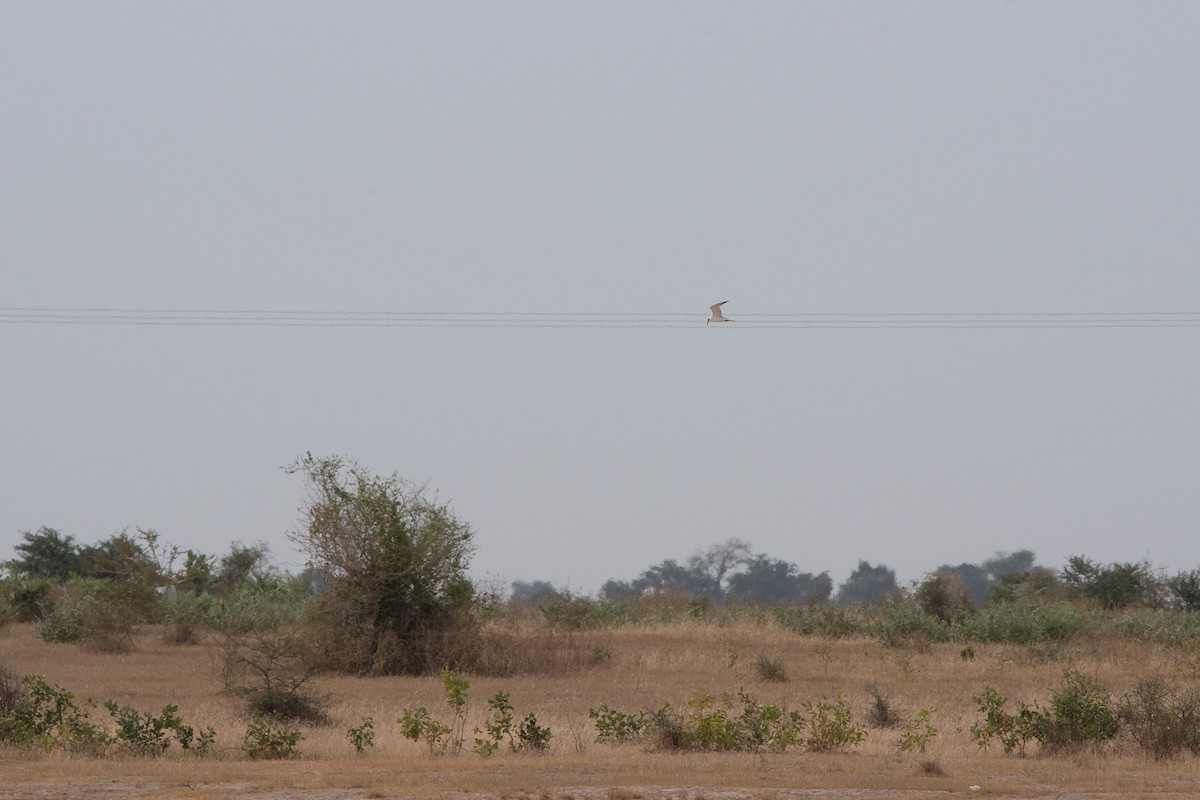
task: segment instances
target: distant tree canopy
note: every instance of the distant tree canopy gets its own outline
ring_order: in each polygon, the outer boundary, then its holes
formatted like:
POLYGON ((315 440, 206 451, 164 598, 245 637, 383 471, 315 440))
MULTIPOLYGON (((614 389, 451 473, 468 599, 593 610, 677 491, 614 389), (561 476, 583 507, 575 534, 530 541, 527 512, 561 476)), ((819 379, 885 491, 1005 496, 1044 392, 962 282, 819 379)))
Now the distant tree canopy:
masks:
POLYGON ((512 601, 519 604, 534 605, 556 597, 560 594, 550 582, 542 580, 537 580, 531 582, 515 581, 511 582, 511 597, 512 601))
POLYGON ((684 564, 668 559, 647 569, 632 581, 609 580, 602 587, 601 595, 610 600, 619 600, 658 595, 680 595, 719 603, 732 602, 771 604, 822 602, 827 600, 832 591, 832 582, 827 573, 816 575, 801 572, 795 564, 771 558, 765 554, 751 555, 751 544, 736 538, 731 538, 694 555, 684 564))
POLYGON ((860 560, 858 565, 845 582, 840 585, 837 594, 838 605, 878 605, 897 594, 899 590, 894 570, 883 565, 873 566, 865 560, 860 560))
POLYGON ((966 593, 974 607, 982 606, 988 598, 999 578, 1006 575, 1028 573, 1033 569, 1035 554, 1029 550, 1022 550, 1012 553, 999 553, 979 564, 964 563, 957 565, 943 565, 935 570, 935 574, 955 575, 961 582, 966 593))
POLYGON ((16 545, 15 549, 19 555, 8 564, 10 570, 15 574, 36 578, 46 578, 58 581, 65 581, 72 575, 82 574, 82 561, 79 546, 74 543, 74 538, 69 535, 64 536, 56 529, 42 526, 35 532, 26 531, 21 533, 24 543, 16 545))

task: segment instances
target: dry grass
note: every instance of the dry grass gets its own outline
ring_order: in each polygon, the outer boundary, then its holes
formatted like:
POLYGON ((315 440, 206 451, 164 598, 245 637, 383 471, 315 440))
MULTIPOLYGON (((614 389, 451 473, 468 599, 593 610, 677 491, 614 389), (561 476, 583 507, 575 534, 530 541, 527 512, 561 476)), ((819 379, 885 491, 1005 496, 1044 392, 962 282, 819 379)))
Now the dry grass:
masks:
MULTIPOLYGON (((1018 758, 976 748, 968 729, 978 716, 970 698, 988 684, 1008 697, 1044 701, 1068 667, 1095 677, 1118 695, 1152 672, 1162 672, 1193 686, 1200 683, 1200 661, 1195 654, 1127 641, 1075 643, 1041 651, 1009 646, 976 646, 974 659, 961 659, 959 645, 891 649, 873 641, 803 638, 772 626, 692 624, 572 633, 571 649, 610 653, 601 664, 580 670, 471 679, 467 738, 486 713, 486 698, 506 690, 519 717, 531 711, 555 733, 548 755, 430 756, 423 746, 402 739, 395 721, 403 708, 424 705, 436 716, 449 719, 438 678, 326 676, 317 687, 334 698, 329 727, 305 727, 298 760, 251 762, 238 749, 247 723, 236 700, 222 693, 211 645, 167 645, 156 628, 138 632, 132 652, 102 655, 71 645, 44 644, 30 625, 11 625, 0 631, 0 663, 18 674, 39 673, 82 698, 111 699, 149 711, 175 702, 187 723, 216 727, 218 753, 203 759, 173 749, 160 759, 121 757, 99 759, 0 747, 0 797, 277 798, 461 797, 632 800, 636 798, 834 798, 968 796, 1001 797, 1196 797, 1196 758, 1157 763, 1129 748, 1062 758, 1018 758), (798 751, 775 755, 646 752, 639 747, 597 745, 587 709, 603 704, 631 711, 670 702, 678 707, 701 688, 718 694, 744 687, 760 700, 794 707, 841 690, 864 719, 874 685, 909 717, 929 707, 939 733, 923 754, 900 754, 895 730, 870 729, 867 741, 850 755, 819 755, 798 751), (356 755, 345 732, 366 717, 374 719, 375 746, 364 755, 356 755), (788 682, 762 680, 755 667, 755 654, 767 652, 787 669, 788 682)), ((529 630, 529 648, 546 647, 545 630, 529 630)))

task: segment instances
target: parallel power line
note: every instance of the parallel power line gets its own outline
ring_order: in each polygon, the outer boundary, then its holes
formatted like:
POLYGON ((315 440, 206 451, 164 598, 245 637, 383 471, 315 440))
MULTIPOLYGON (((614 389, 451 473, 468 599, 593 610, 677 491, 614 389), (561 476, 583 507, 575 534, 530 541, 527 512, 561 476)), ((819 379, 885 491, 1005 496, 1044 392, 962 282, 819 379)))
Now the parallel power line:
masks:
MULTIPOLYGON (((250 327, 363 328, 448 328, 705 329, 703 312, 392 311, 328 310, 76 308, 57 307, 0 307, 0 324, 15 325, 250 327)), ((1185 328, 1200 327, 1200 311, 1061 312, 883 312, 861 313, 812 312, 742 312, 736 315, 737 323, 720 327, 724 329, 785 329, 808 330, 835 329, 994 329, 1185 328)))

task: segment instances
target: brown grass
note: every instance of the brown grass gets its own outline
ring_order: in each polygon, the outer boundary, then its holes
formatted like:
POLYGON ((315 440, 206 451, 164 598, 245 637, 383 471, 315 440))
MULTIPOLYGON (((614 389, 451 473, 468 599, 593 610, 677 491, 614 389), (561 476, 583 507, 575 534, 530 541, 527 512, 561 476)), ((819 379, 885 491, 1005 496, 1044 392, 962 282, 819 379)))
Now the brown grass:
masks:
MULTIPOLYGON (((39 673, 76 694, 154 711, 176 702, 186 723, 216 727, 218 753, 201 759, 174 748, 159 760, 121 756, 101 759, 0 747, 0 797, 273 798, 466 797, 600 800, 734 798, 998 797, 1151 798, 1196 796, 1197 758, 1159 762, 1120 744, 1104 753, 1052 758, 1004 756, 998 747, 980 752, 968 730, 978 716, 970 698, 987 684, 1014 699, 1045 701, 1068 667, 1097 678, 1117 695, 1150 673, 1163 672, 1194 687, 1200 680, 1195 654, 1127 641, 1073 643, 1045 653, 1011 646, 975 646, 975 659, 960 658, 960 645, 936 645, 914 649, 890 648, 873 641, 803 638, 772 626, 693 624, 571 633, 570 652, 602 650, 611 655, 594 667, 471 679, 467 739, 486 714, 486 698, 506 690, 519 718, 532 711, 555 732, 549 755, 431 756, 423 746, 402 739, 395 721, 403 708, 424 705, 438 718, 449 719, 438 677, 320 678, 317 689, 333 695, 330 726, 304 727, 299 759, 280 762, 250 762, 238 749, 246 726, 238 701, 222 693, 212 645, 167 645, 159 629, 140 630, 129 653, 100 654, 72 645, 43 643, 29 624, 11 625, 0 631, 0 663, 18 674, 39 673), (869 728, 868 740, 850 755, 820 755, 797 751, 775 755, 647 752, 640 747, 599 745, 587 711, 602 704, 630 711, 670 702, 678 708, 701 688, 718 694, 744 687, 760 700, 790 706, 843 691, 865 723, 872 684, 910 718, 928 707, 939 733, 923 754, 900 754, 897 731, 869 728), (355 755, 345 732, 366 717, 374 718, 375 748, 355 755), (754 667, 755 654, 768 652, 786 667, 788 682, 762 680, 754 667)), ((556 652, 545 630, 530 629, 524 646, 556 652)))

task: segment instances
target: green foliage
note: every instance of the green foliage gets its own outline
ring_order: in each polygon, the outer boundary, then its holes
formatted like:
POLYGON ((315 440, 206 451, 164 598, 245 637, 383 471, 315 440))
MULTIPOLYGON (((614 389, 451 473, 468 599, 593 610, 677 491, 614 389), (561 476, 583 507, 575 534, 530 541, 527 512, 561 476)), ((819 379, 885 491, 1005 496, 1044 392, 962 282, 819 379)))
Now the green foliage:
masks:
POLYGON ((924 753, 929 742, 938 735, 938 729, 932 725, 930 718, 934 709, 922 709, 918 713, 915 721, 907 725, 899 737, 898 746, 902 752, 917 752, 924 753))
POLYGON ((1116 736, 1119 728, 1119 721, 1113 709, 1109 695, 1098 682, 1077 672, 1066 672, 1060 690, 1052 695, 1050 708, 1039 712, 1036 728, 1038 738, 1050 751, 1073 751, 1087 745, 1097 750, 1107 741, 1116 736))
POLYGON ((173 734, 182 749, 203 753, 207 752, 215 738, 215 731, 210 727, 202 730, 199 735, 178 716, 178 705, 168 704, 159 715, 143 712, 128 706, 121 707, 111 699, 104 704, 117 725, 113 739, 138 755, 161 755, 170 745, 169 735, 173 734))
POLYGON ((373 721, 371 717, 365 717, 358 726, 351 727, 347 731, 347 735, 351 743, 354 747, 357 753, 363 753, 374 745, 374 736, 373 721))
POLYGON ((801 572, 797 565, 778 559, 773 559, 764 553, 745 560, 743 570, 729 576, 725 600, 732 602, 767 604, 823 603, 828 601, 832 592, 832 581, 827 571, 817 575, 801 572))
POLYGON ((447 704, 453 715, 452 724, 445 725, 431 716, 427 708, 404 709, 398 721, 403 736, 413 741, 425 741, 431 753, 460 753, 463 747, 467 700, 470 684, 466 679, 456 675, 448 668, 442 668, 441 679, 447 704))
POLYGON ((427 498, 424 488, 397 477, 377 477, 351 461, 336 457, 316 458, 309 454, 293 463, 287 471, 305 476, 310 492, 305 528, 291 537, 330 578, 328 613, 321 633, 326 637, 330 654, 340 657, 340 668, 356 672, 421 674, 446 660, 446 637, 453 631, 469 624, 473 587, 465 572, 473 549, 473 529, 455 516, 448 506, 427 498))
POLYGON ((589 717, 593 720, 598 733, 595 741, 602 743, 615 743, 619 744, 635 742, 642 738, 646 730, 648 713, 644 710, 631 714, 610 708, 606 703, 597 708, 589 709, 589 717))
POLYGON ((101 750, 110 743, 111 738, 104 729, 90 719, 90 709, 96 706, 89 701, 85 708, 80 708, 76 703, 73 695, 61 687, 49 684, 40 675, 28 675, 22 681, 25 695, 0 722, 0 740, 20 745, 48 749, 59 747, 73 751, 94 752, 101 750))
POLYGON ((263 716, 249 726, 243 739, 242 750, 250 757, 256 759, 280 759, 294 756, 297 752, 297 746, 303 737, 302 733, 298 730, 288 728, 274 721, 269 717, 263 716))
POLYGON ((720 703, 708 692, 700 692, 689 699, 686 713, 676 713, 669 704, 654 712, 643 712, 637 717, 609 711, 594 716, 599 727, 602 721, 616 731, 636 718, 636 730, 646 729, 646 734, 657 749, 714 751, 781 752, 797 742, 805 722, 798 712, 789 712, 776 705, 759 703, 753 696, 741 689, 736 696, 726 694, 720 703))
POLYGON ((15 622, 34 622, 41 618, 49 609, 52 588, 55 584, 51 579, 43 577, 31 577, 15 574, 0 582, 0 592, 3 604, 7 607, 9 614, 15 622))
POLYGON ((832 700, 828 699, 804 703, 803 707, 807 713, 806 725, 808 732, 805 742, 806 748, 813 752, 843 752, 860 743, 866 738, 866 731, 854 723, 852 714, 843 695, 838 691, 832 700))
POLYGON ((67 580, 70 576, 80 573, 82 568, 79 549, 70 535, 63 536, 59 531, 42 525, 36 532, 21 532, 24 542, 15 546, 19 556, 9 563, 9 568, 16 574, 32 578, 43 578, 59 582, 67 580))
POLYGON ((1149 563, 1116 563, 1104 566, 1082 556, 1071 556, 1062 571, 1063 581, 1077 593, 1096 601, 1102 607, 1107 609, 1122 608, 1138 605, 1154 605, 1158 603, 1161 587, 1149 563))
POLYGON ((523 719, 517 732, 518 740, 517 750, 524 750, 542 752, 547 750, 552 736, 551 730, 547 727, 539 725, 535 714, 531 712, 523 719))
POLYGON ((414 709, 404 708, 402 715, 397 721, 400 726, 402 736, 413 741, 424 741, 429 748, 430 753, 440 752, 444 753, 448 748, 452 729, 433 718, 426 707, 418 707, 414 709))
POLYGON ((1175 607, 1184 611, 1200 611, 1200 569, 1182 571, 1166 580, 1166 588, 1175 607))
POLYGON ((1021 701, 1016 715, 1003 710, 1007 699, 1000 696, 994 688, 986 686, 983 694, 972 698, 977 704, 985 719, 972 725, 971 731, 980 747, 986 748, 992 739, 999 739, 1006 753, 1017 752, 1024 755, 1027 742, 1036 740, 1045 752, 1071 752, 1086 746, 1098 749, 1107 741, 1115 737, 1119 728, 1119 721, 1112 708, 1109 696, 1097 682, 1076 672, 1066 672, 1058 692, 1052 695, 1050 707, 1030 706, 1021 701))
POLYGON ((857 567, 839 588, 835 599, 841 605, 878 605, 895 595, 898 590, 894 571, 883 565, 874 566, 862 559, 857 567))
POLYGON ((914 600, 925 613, 947 624, 953 624, 966 618, 973 610, 974 604, 966 583, 959 572, 943 569, 939 569, 925 578, 917 587, 914 593, 914 600))

